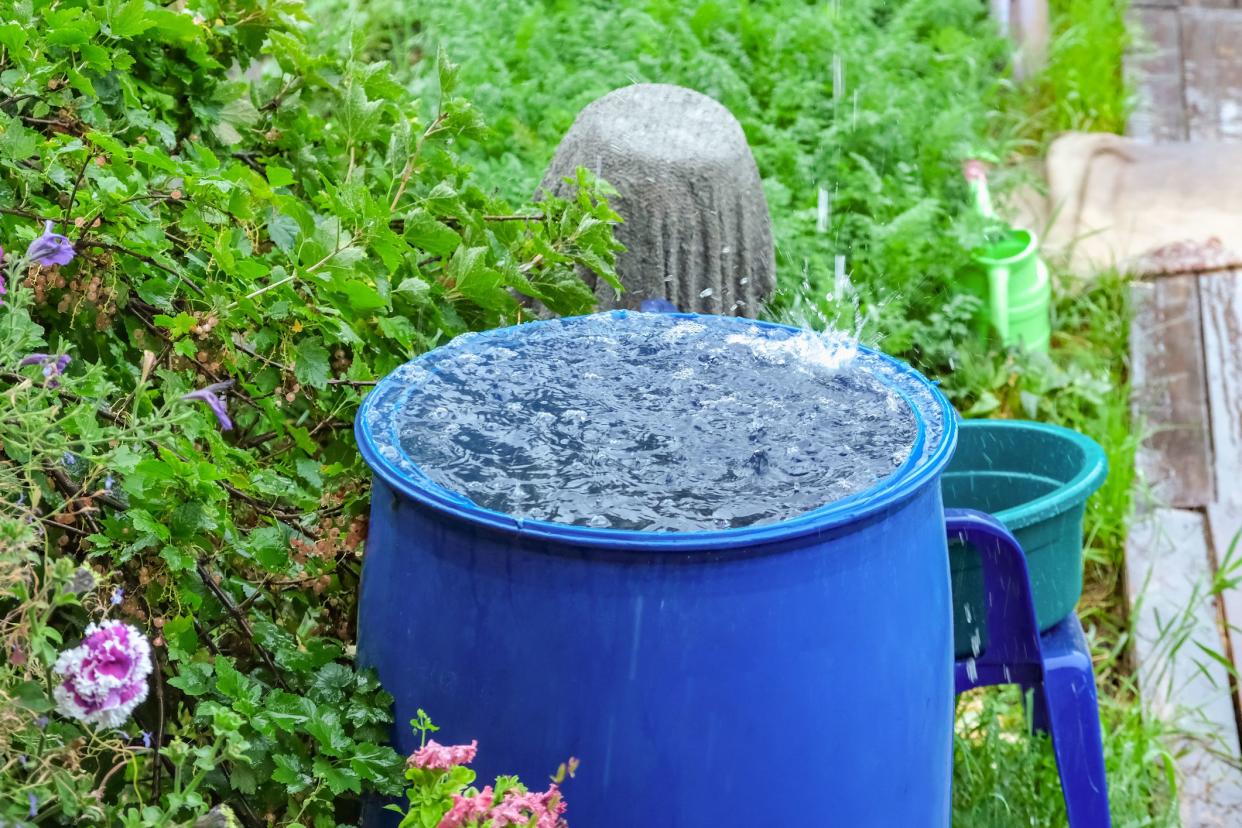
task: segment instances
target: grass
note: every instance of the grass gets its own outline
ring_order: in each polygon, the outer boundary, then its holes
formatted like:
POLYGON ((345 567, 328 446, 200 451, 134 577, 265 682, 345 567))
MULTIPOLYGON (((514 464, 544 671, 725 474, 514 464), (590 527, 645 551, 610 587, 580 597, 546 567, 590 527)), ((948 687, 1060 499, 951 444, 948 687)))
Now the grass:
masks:
POLYGON ((1123 73, 1122 57, 1132 42, 1124 20, 1129 3, 1125 0, 1051 0, 1053 31, 1047 70, 1035 82, 1029 93, 1029 107, 1035 114, 1036 133, 1042 143, 1057 133, 1065 130, 1123 132, 1131 106, 1131 93, 1123 73))
MULTIPOLYGON (((1163 723, 1144 718, 1123 660, 1129 620, 1120 587, 1137 443, 1130 418, 1125 360, 1129 315, 1125 280, 1113 273, 1086 283, 1058 281, 1053 348, 1049 356, 1008 353, 974 341, 967 324, 974 306, 954 297, 957 278, 985 228, 970 212, 958 165, 969 156, 1022 159, 1063 129, 1122 130, 1130 103, 1121 72, 1125 7, 1110 0, 1053 0, 1053 39, 1047 71, 1018 88, 1006 78, 1007 50, 978 0, 811 2, 800 0, 551 0, 538 4, 509 0, 317 0, 319 7, 355 21, 358 47, 370 59, 388 59, 409 67, 407 83, 435 98, 426 56, 442 45, 461 66, 462 81, 491 127, 465 154, 494 189, 514 201, 532 193, 562 135, 583 106, 611 89, 634 82, 678 82, 724 102, 741 122, 760 167, 776 236, 780 289, 770 313, 847 325, 941 381, 958 409, 970 416, 1030 417, 1063 424, 1095 437, 1106 450, 1112 474, 1087 508, 1087 592, 1079 612, 1094 636, 1113 810, 1116 825, 1175 825, 1163 723), (845 296, 831 295, 835 257, 845 256, 852 286, 845 296), (816 230, 816 205, 822 189, 832 203, 827 231, 816 230)), ((1058 777, 1048 742, 1027 736, 1016 690, 979 690, 962 699, 955 756, 954 825, 1064 825, 1058 777)), ((1024 176, 1016 164, 995 169, 993 187, 1002 192, 1024 176)))

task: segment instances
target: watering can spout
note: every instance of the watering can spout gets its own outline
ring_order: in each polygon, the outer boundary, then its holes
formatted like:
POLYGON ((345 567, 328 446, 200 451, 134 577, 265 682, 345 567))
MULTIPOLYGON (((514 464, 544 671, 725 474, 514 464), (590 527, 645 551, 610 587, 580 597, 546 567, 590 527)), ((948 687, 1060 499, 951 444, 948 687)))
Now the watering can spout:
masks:
POLYGON ((985 167, 982 161, 973 159, 966 161, 963 165, 963 174, 970 188, 975 208, 982 217, 991 219, 996 217, 990 196, 985 167))

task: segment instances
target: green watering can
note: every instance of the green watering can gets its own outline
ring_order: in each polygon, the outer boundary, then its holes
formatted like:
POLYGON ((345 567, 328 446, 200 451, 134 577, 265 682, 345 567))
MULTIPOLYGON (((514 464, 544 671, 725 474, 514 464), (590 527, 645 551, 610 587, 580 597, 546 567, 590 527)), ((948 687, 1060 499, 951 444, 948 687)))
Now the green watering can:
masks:
MULTIPOLYGON (((1020 346, 1033 351, 1047 351, 1051 332, 1050 318, 1051 284, 1047 268, 1038 255, 1038 241, 1034 234, 1026 230, 1009 229, 999 239, 971 252, 973 263, 961 280, 963 290, 980 298, 984 308, 977 319, 976 331, 982 338, 990 327, 996 331, 1005 346, 1020 346)), ((985 217, 994 217, 982 167, 977 161, 966 164, 966 177, 975 196, 976 208, 985 217)))

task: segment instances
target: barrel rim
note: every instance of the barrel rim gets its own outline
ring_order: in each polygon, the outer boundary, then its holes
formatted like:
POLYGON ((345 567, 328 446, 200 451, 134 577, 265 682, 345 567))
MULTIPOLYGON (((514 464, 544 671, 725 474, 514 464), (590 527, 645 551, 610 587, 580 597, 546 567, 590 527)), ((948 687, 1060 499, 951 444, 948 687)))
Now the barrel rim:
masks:
MULTIPOLYGON (((958 422, 956 412, 937 386, 906 363, 877 350, 859 344, 859 349, 881 360, 900 377, 928 391, 941 413, 942 433, 932 453, 920 459, 926 430, 925 411, 896 385, 892 387, 908 399, 918 427, 918 437, 906 463, 865 490, 778 522, 732 529, 667 532, 601 528, 517 517, 477 506, 462 495, 445 489, 424 476, 421 481, 383 456, 379 450, 366 415, 395 371, 380 381, 363 400, 355 416, 355 437, 362 457, 375 475, 396 492, 432 510, 480 527, 521 538, 584 547, 678 552, 715 551, 779 543, 862 521, 910 497, 938 476, 955 450, 958 422)), ((678 313, 666 315, 689 320, 718 319, 797 334, 805 329, 773 322, 710 314, 678 313)), ((478 338, 507 334, 520 327, 581 320, 593 315, 545 319, 472 334, 478 338)), ((622 318, 632 312, 620 310, 607 313, 622 318)), ((434 351, 429 351, 406 364, 415 364, 434 351)))

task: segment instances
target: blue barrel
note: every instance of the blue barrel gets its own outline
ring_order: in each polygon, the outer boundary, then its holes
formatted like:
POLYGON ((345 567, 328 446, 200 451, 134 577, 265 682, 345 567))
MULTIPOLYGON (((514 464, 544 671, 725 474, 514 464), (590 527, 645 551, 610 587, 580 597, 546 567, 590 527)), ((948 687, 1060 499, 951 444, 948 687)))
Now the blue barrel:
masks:
MULTIPOLYGON (((358 655, 395 698, 394 744, 404 754, 418 747, 406 723, 423 707, 442 728, 439 742, 480 741, 476 768, 482 783, 499 774, 518 774, 534 788, 571 755, 582 760, 578 775, 564 786, 570 825, 599 828, 813 825, 870 826, 949 826, 954 683, 948 556, 939 477, 955 446, 956 424, 947 401, 929 382, 900 361, 863 349, 886 383, 913 404, 921 437, 904 467, 866 491, 785 521, 730 530, 670 533, 604 529, 526 520, 483 509, 431 482, 402 460, 390 406, 417 389, 417 376, 435 368, 435 350, 384 379, 361 407, 355 424, 359 447, 374 472, 371 523, 361 585, 358 655)), ((684 315, 705 324, 787 337, 792 329, 750 320, 684 315)), ((517 348, 530 324, 476 335, 480 347, 497 336, 517 348)), ((375 812, 368 825, 396 825, 396 815, 375 812)))

